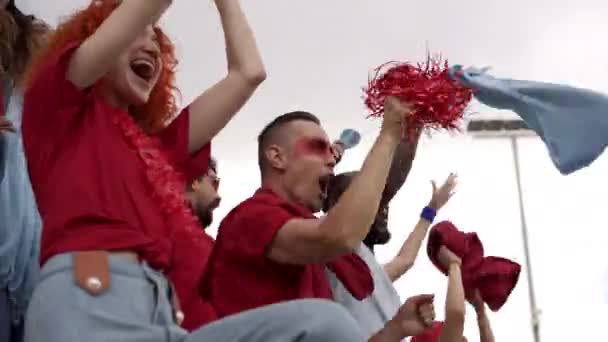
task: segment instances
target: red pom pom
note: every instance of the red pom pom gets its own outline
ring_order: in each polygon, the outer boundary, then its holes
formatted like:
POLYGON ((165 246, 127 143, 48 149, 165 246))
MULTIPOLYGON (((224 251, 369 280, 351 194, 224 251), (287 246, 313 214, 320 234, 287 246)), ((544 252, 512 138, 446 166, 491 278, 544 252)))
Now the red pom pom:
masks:
POLYGON ((435 129, 446 129, 451 130, 458 129, 458 124, 463 117, 466 108, 472 98, 472 90, 463 86, 451 78, 448 72, 448 61, 442 61, 440 57, 435 58, 428 56, 426 62, 415 64, 392 62, 386 63, 377 68, 374 76, 369 82, 367 88, 364 88, 364 97, 365 103, 372 117, 381 117, 384 111, 384 102, 387 96, 394 96, 409 104, 413 107, 413 112, 407 119, 405 123, 410 130, 416 130, 428 128, 435 129))

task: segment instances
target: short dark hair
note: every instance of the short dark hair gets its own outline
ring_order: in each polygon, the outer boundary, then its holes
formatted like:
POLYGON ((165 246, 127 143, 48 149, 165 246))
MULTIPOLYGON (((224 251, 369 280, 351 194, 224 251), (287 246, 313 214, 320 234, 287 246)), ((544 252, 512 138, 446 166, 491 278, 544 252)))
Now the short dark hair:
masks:
POLYGON ((312 122, 320 126, 320 120, 314 114, 303 111, 295 111, 283 114, 277 117, 263 128, 261 132, 258 136, 258 163, 261 172, 263 172, 265 163, 265 155, 264 151, 268 145, 272 142, 278 131, 286 125, 295 121, 305 121, 312 122))

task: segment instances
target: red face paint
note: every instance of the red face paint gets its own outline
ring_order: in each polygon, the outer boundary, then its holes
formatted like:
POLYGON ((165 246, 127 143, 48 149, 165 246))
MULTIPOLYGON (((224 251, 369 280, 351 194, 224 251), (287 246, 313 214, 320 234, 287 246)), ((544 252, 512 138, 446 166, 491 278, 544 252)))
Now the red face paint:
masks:
POLYGON ((325 158, 329 157, 333 157, 332 148, 331 144, 326 140, 322 138, 300 138, 296 143, 296 153, 303 155, 316 155, 325 158))

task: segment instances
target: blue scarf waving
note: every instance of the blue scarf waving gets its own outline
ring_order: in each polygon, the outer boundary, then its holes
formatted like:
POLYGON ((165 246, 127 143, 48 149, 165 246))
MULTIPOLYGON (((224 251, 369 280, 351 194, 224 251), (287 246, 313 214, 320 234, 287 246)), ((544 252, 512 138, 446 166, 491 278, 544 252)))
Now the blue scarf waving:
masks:
POLYGON ((494 78, 482 70, 471 68, 464 69, 459 64, 450 68, 450 74, 464 85, 473 89, 475 98, 482 103, 494 108, 512 110, 522 118, 530 129, 536 132, 546 145, 553 163, 562 174, 566 175, 589 165, 601 155, 608 143, 608 96, 588 90, 562 85, 530 81, 494 78))

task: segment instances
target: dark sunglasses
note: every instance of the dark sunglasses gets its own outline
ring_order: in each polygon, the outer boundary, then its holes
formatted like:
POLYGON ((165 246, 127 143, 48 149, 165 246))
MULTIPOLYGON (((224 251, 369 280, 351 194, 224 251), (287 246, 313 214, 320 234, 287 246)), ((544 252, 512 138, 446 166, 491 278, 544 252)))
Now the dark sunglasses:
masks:
POLYGON ((302 147, 309 153, 315 154, 324 157, 333 157, 337 163, 339 158, 340 160, 340 156, 338 152, 334 150, 334 146, 328 141, 324 139, 320 138, 304 138, 301 142, 302 147))

